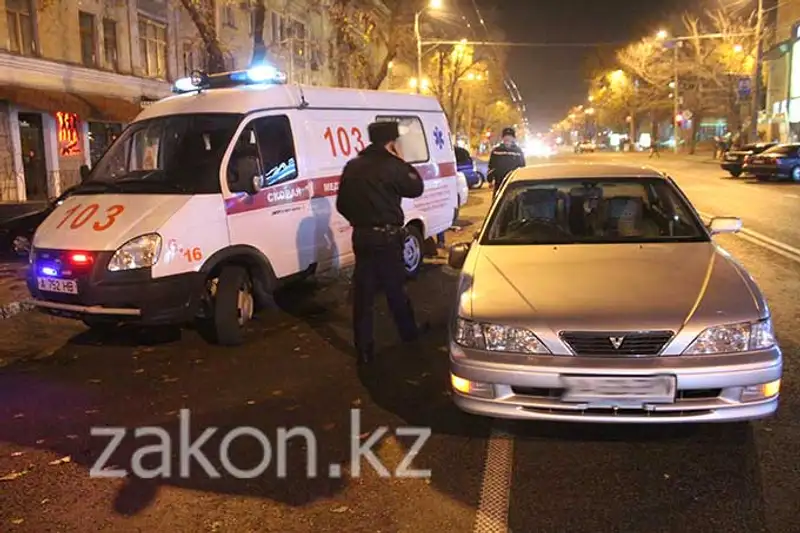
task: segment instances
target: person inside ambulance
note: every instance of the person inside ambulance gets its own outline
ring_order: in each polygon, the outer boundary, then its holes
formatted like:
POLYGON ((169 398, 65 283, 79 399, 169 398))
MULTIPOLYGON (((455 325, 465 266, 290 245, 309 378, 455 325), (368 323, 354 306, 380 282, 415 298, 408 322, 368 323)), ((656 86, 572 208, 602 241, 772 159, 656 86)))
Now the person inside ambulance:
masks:
POLYGON ((398 141, 400 137, 399 126, 396 122, 377 122, 369 125, 368 131, 371 144, 345 166, 340 182, 336 209, 353 227, 352 241, 355 258, 353 305, 354 342, 359 364, 370 363, 374 356, 373 320, 375 296, 380 288, 384 290, 393 319, 403 341, 412 342, 418 338, 420 330, 416 323, 412 306, 404 287, 406 276, 403 254, 405 216, 401 204, 403 198, 418 198, 424 193, 424 182, 414 167, 404 161, 398 141))
POLYGON ((502 143, 493 149, 491 153, 488 165, 487 179, 493 187, 495 196, 502 185, 505 178, 513 171, 526 165, 525 155, 516 142, 516 136, 514 128, 505 128, 502 133, 502 143))

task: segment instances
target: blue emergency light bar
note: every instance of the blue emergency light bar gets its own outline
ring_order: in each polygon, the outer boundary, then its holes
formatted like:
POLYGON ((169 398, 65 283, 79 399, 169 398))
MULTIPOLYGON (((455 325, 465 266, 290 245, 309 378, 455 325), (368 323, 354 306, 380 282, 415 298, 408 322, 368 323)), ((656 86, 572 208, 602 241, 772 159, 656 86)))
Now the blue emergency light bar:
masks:
POLYGON ((270 65, 259 65, 246 70, 222 73, 209 75, 199 71, 192 72, 192 76, 176 80, 172 88, 173 93, 184 93, 201 91, 208 89, 227 88, 245 85, 266 84, 285 84, 287 79, 285 73, 270 65))

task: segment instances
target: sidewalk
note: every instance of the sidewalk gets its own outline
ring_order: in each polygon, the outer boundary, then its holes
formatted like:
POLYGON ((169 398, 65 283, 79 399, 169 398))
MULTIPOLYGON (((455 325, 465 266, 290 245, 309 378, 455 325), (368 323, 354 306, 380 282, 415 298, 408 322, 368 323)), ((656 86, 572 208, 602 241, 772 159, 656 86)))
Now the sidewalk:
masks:
POLYGON ((25 274, 27 270, 27 264, 20 262, 0 262, 0 320, 12 317, 22 312, 33 309, 29 301, 30 296, 25 283, 25 274))

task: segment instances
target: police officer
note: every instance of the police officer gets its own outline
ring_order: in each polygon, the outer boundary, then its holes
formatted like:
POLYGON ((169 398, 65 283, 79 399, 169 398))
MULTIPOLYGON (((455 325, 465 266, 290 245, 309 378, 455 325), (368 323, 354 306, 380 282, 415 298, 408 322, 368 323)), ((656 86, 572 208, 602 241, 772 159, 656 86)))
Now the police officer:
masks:
POLYGON ((371 362, 374 356, 373 321, 374 300, 379 287, 384 290, 393 319, 403 341, 414 342, 419 334, 412 307, 404 287, 406 275, 403 258, 404 228, 404 215, 401 205, 402 198, 416 198, 423 194, 424 187, 422 179, 416 169, 404 161, 398 144, 399 128, 397 122, 378 122, 369 125, 368 131, 371 144, 345 166, 338 191, 337 209, 353 228, 352 240, 355 258, 353 305, 353 322, 355 346, 360 364, 371 362))
POLYGON ((495 196, 509 173, 517 169, 526 165, 525 157, 523 152, 516 143, 516 137, 514 128, 505 128, 502 133, 502 143, 493 149, 491 153, 488 165, 487 180, 493 184, 493 195, 495 196))

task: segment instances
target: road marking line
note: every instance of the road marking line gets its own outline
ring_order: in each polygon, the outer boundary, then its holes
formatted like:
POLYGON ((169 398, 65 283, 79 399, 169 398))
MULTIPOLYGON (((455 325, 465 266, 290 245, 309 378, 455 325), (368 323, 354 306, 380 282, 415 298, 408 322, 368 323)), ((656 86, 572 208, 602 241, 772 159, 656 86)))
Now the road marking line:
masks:
MULTIPOLYGON (((742 228, 736 235, 740 238, 774 252, 793 261, 800 262, 800 249, 791 246, 749 229, 742 228)), ((698 212, 702 217, 710 220, 713 215, 699 211, 698 212)))
POLYGON ((508 523, 509 500, 511 484, 513 460, 513 436, 507 432, 493 427, 489 439, 484 467, 480 497, 473 533, 509 533, 508 523))
POLYGON ((794 194, 785 194, 785 197, 792 198, 800 198, 800 195, 794 194))

